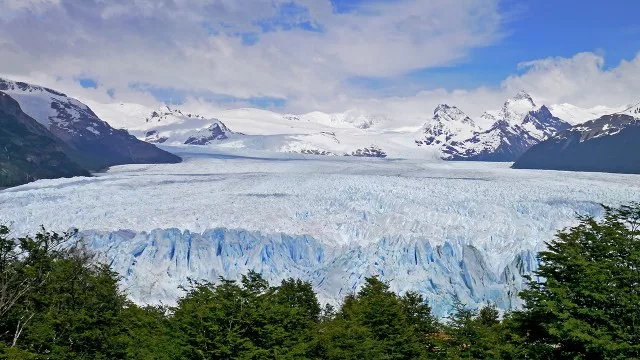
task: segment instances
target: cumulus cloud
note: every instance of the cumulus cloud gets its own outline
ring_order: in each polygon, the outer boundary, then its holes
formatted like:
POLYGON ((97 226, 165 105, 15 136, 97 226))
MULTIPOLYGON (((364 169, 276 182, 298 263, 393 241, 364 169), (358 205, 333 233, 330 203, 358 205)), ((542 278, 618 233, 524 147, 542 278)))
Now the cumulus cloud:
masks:
POLYGON ((42 73, 65 79, 88 76, 98 80, 103 87, 115 89, 121 95, 130 84, 142 84, 147 87, 170 88, 200 92, 204 91, 240 98, 267 96, 290 99, 311 98, 324 101, 348 90, 344 83, 352 76, 393 76, 424 67, 446 65, 465 57, 472 48, 488 45, 498 39, 501 19, 497 9, 497 0, 404 0, 396 2, 370 1, 348 13, 337 13, 329 0, 223 0, 205 1, 167 0, 116 0, 107 2, 96 0, 31 0, 19 7, 16 1, 0 3, 0 13, 11 10, 11 16, 0 18, 0 42, 3 53, 0 63, 3 73, 24 76, 42 73), (247 44, 246 35, 257 38, 257 43, 247 44))
POLYGON ((569 58, 549 58, 525 62, 498 86, 456 90, 430 89, 408 96, 384 96, 373 91, 364 92, 348 80, 358 77, 398 78, 417 69, 453 65, 466 58, 473 49, 488 46, 501 40, 504 20, 498 9, 498 0, 432 0, 368 1, 346 13, 337 12, 329 0, 218 0, 204 1, 182 0, 7 0, 0 3, 0 71, 3 75, 54 87, 78 97, 104 102, 121 101, 157 104, 149 90, 177 91, 187 95, 190 106, 213 106, 206 101, 224 98, 227 106, 250 105, 249 99, 260 97, 286 99, 286 111, 301 113, 314 110, 339 111, 355 108, 392 117, 400 123, 414 123, 428 117, 438 103, 455 104, 471 115, 478 116, 489 108, 499 107, 504 100, 522 89, 528 91, 541 103, 571 103, 585 107, 600 105, 616 106, 637 101, 640 96, 640 56, 610 68, 605 67, 603 56, 592 53, 581 53, 569 58), (98 89, 84 89, 77 82, 82 77, 98 81, 98 89))
MULTIPOLYGON (((401 123, 416 124, 430 116, 437 105, 443 103, 456 105, 472 117, 479 117, 484 111, 499 108, 506 99, 511 97, 521 90, 529 92, 538 104, 553 104, 568 103, 587 108, 603 105, 611 107, 617 107, 640 102, 640 53, 631 60, 624 60, 612 68, 605 68, 605 60, 603 56, 588 52, 577 54, 570 58, 550 58, 521 63, 519 67, 522 74, 509 76, 497 86, 454 90, 437 89, 421 91, 414 95, 402 97, 368 98, 337 98, 322 104, 315 104, 320 108, 343 108, 356 107, 375 113, 390 116, 397 119, 401 123)), ((290 104, 302 108, 305 100, 298 104, 290 104)))

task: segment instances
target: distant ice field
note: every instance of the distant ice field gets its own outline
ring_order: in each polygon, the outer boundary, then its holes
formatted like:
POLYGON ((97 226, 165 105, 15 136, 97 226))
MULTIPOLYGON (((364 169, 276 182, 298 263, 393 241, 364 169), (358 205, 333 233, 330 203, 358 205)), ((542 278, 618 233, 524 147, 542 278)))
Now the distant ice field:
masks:
POLYGON ((308 235, 330 248, 372 245, 385 237, 427 241, 435 247, 446 242, 472 245, 483 253, 490 268, 497 272, 510 262, 515 254, 525 250, 539 251, 558 229, 573 224, 576 214, 600 214, 599 204, 616 205, 640 200, 640 177, 633 175, 524 170, 509 169, 510 163, 455 162, 342 157, 326 157, 309 155, 222 151, 204 147, 166 147, 184 158, 182 164, 117 166, 92 178, 44 180, 0 191, 0 222, 9 223, 14 234, 32 233, 42 225, 51 230, 62 231, 73 227, 83 230, 112 231, 124 229, 136 232, 173 228, 201 233, 214 228, 240 229, 268 234, 308 235))

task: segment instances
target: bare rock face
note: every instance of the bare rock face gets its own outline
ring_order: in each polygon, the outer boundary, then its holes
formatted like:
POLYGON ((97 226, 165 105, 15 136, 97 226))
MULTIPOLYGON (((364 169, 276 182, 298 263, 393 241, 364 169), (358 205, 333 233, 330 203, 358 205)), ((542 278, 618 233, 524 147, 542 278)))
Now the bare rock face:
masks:
POLYGON ((372 157, 383 158, 387 157, 387 155, 383 150, 378 147, 374 145, 371 146, 366 148, 360 149, 358 149, 350 154, 345 154, 345 156, 367 157, 372 157))
POLYGON ((187 145, 205 145, 209 144, 214 141, 227 139, 228 137, 226 133, 231 131, 221 122, 217 121, 208 127, 204 129, 200 130, 186 140, 184 144, 187 145))

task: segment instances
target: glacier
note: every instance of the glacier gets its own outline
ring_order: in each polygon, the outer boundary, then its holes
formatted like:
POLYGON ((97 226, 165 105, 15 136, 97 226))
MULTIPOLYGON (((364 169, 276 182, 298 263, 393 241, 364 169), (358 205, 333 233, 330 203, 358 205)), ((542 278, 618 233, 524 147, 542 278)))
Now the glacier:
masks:
POLYGON ((268 234, 252 231, 215 228, 201 234, 177 229, 162 229, 138 233, 130 231, 102 232, 90 231, 79 233, 76 241, 80 241, 98 254, 99 260, 112 266, 122 276, 121 285, 134 302, 172 304, 183 294, 182 287, 188 287, 190 279, 200 281, 213 281, 223 278, 236 280, 251 270, 258 271, 273 283, 292 277, 311 282, 321 302, 337 305, 344 296, 357 290, 367 276, 376 275, 390 282, 392 290, 399 292, 413 290, 422 293, 429 301, 435 314, 443 316, 450 310, 454 296, 472 306, 492 302, 502 309, 513 309, 521 304, 516 294, 523 288, 523 276, 536 268, 535 254, 529 251, 516 254, 511 262, 497 275, 490 269, 481 251, 470 245, 459 242, 433 246, 426 240, 408 240, 401 237, 384 238, 374 243, 364 246, 353 244, 339 249, 328 247, 312 237, 306 235, 268 234))
POLYGON ((174 303, 189 278, 214 281, 221 277, 234 279, 249 270, 261 271, 270 282, 293 276, 312 282, 323 302, 338 303, 343 296, 359 288, 366 276, 377 275, 389 281, 392 289, 399 292, 413 290, 424 294, 438 315, 447 313, 454 295, 472 306, 494 301, 502 310, 520 306, 516 294, 522 287, 522 275, 536 268, 535 255, 558 229, 574 224, 576 214, 601 215, 600 203, 613 206, 640 200, 640 178, 635 175, 509 169, 510 163, 456 162, 323 156, 230 150, 226 152, 210 147, 165 147, 185 160, 180 164, 132 165, 116 166, 91 178, 42 180, 0 191, 0 221, 9 225, 16 236, 34 232, 43 224, 48 230, 65 231, 72 227, 80 229, 80 236, 102 261, 109 262, 122 277, 122 286, 133 300, 140 303, 174 303))

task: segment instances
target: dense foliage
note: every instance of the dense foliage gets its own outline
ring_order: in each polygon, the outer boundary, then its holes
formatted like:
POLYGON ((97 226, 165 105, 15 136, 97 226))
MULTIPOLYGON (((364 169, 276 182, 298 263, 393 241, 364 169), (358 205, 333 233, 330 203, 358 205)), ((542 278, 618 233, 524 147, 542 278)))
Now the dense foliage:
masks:
POLYGON ((540 266, 521 295, 526 303, 522 310, 501 315, 490 303, 479 309, 469 308, 456 299, 451 313, 447 319, 436 319, 422 296, 412 292, 399 295, 391 291, 386 283, 375 277, 367 278, 359 292, 346 296, 340 307, 321 306, 310 284, 290 278, 275 286, 267 283, 258 273, 250 272, 238 282, 222 279, 215 283, 193 281, 175 307, 141 307, 127 301, 125 295, 117 289, 118 277, 108 266, 96 264, 81 246, 70 241, 72 234, 59 235, 42 230, 36 237, 10 238, 8 228, 0 226, 0 358, 17 359, 429 359, 640 359, 640 204, 615 209, 605 208, 605 217, 600 221, 583 216, 577 226, 560 232, 540 256, 540 266))

